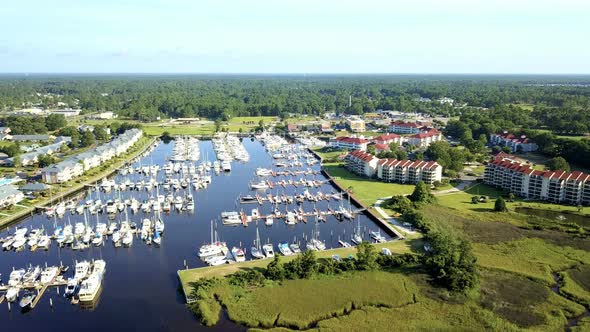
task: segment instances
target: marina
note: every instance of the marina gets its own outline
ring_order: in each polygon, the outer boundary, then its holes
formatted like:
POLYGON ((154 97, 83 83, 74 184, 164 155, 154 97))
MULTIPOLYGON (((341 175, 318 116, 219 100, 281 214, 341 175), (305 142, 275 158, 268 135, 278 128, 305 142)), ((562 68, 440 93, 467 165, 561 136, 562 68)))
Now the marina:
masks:
MULTIPOLYGON (((6 299, 0 307, 0 318, 8 328, 33 328, 48 320, 59 319, 55 313, 69 313, 73 317, 62 324, 60 328, 79 328, 81 324, 92 324, 97 328, 109 329, 108 320, 117 319, 122 321, 120 328, 155 330, 154 326, 201 329, 196 318, 184 308, 184 295, 178 291, 177 269, 226 264, 267 257, 274 254, 293 255, 305 250, 319 250, 344 247, 359 239, 371 241, 392 239, 342 192, 332 186, 322 173, 314 157, 304 149, 282 148, 277 138, 259 140, 247 138, 236 144, 235 138, 226 138, 220 143, 183 139, 185 147, 175 148, 177 141, 161 143, 140 158, 120 169, 117 175, 103 180, 74 197, 30 217, 18 224, 0 231, 2 244, 12 241, 0 254, 0 272, 6 281, 14 267, 43 265, 47 262, 61 262, 74 268, 78 261, 105 260, 109 270, 100 279, 101 288, 96 290, 96 303, 89 306, 63 296, 69 286, 67 277, 59 277, 37 297, 34 309, 22 314, 14 308, 8 312, 6 299), (93 310, 92 315, 85 314, 83 323, 75 312, 93 310), (256 183, 265 185, 257 189, 251 187, 256 183), (197 143, 199 148, 186 148, 197 143), (223 162, 230 164, 224 171, 223 162)), ((5 296, 7 289, 0 287, 0 296, 5 296)), ((230 329, 241 329, 231 324, 230 329)))

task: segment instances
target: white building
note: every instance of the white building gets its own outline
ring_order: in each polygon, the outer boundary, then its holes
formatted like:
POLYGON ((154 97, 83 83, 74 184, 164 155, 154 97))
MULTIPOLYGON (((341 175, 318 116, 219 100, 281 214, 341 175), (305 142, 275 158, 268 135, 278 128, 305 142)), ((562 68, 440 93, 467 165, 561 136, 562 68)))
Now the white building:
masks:
POLYGON ((505 131, 503 133, 490 135, 490 144, 495 145, 509 147, 512 152, 530 152, 538 150, 538 145, 524 135, 518 136, 509 133, 505 131))
POLYGON ((431 185, 435 182, 442 180, 442 166, 434 161, 424 161, 420 160, 414 161, 408 160, 386 159, 382 159, 378 161, 377 170, 377 178, 378 178, 385 182, 406 183, 414 184, 421 181, 427 184, 431 185))
POLYGON ((375 175, 377 166, 379 159, 372 155, 363 151, 359 150, 349 152, 344 159, 345 163, 345 167, 350 171, 359 175, 363 175, 368 177, 372 177, 375 175))
POLYGON ((15 187, 11 185, 2 185, 0 188, 0 208, 2 208, 14 205, 18 203, 24 199, 24 194, 15 187))
POLYGON ((69 159, 45 168, 42 172, 42 178, 44 182, 49 183, 63 183, 75 178, 83 174, 84 170, 83 164, 72 159, 69 159))
POLYGON ((370 141, 366 139, 362 138, 352 137, 336 137, 330 139, 329 145, 336 148, 347 150, 357 150, 366 151, 367 145, 370 141))
POLYGON ((433 128, 431 128, 427 131, 412 135, 406 138, 407 143, 410 145, 424 148, 437 141, 441 141, 443 137, 441 132, 433 128))

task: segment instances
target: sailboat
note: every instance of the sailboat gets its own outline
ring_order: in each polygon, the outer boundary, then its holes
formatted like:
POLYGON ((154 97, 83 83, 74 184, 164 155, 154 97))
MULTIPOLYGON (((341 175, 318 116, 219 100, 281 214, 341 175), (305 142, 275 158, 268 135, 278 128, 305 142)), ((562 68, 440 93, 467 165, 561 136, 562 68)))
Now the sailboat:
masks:
POLYGON ((351 240, 355 245, 358 245, 363 242, 362 234, 361 232, 360 219, 361 218, 357 217, 358 222, 357 227, 353 233, 351 240))
POLYGON ((256 230, 256 238, 254 242, 254 246, 251 247, 251 254, 252 258, 256 259, 260 259, 265 258, 265 256, 261 249, 260 238, 258 228, 256 230))
POLYGON ((222 254, 227 253, 227 247, 225 242, 218 241, 217 237, 217 233, 214 229, 213 219, 211 222, 211 242, 207 244, 202 245, 199 249, 198 256, 201 258, 218 255, 222 254))

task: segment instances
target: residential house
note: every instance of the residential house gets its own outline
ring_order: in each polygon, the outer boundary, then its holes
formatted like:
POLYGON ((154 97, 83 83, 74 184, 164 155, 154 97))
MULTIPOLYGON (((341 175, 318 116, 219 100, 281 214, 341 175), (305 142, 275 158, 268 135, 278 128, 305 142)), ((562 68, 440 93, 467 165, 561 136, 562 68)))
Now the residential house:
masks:
POLYGON ((375 153, 378 154, 383 152, 387 152, 390 151, 390 146, 387 144, 376 143, 375 145, 374 143, 375 153))
POLYGON ((11 185, 4 185, 0 187, 0 208, 5 208, 17 204, 25 198, 23 193, 16 188, 15 186, 11 185))
POLYGON ((446 97, 441 97, 443 98, 439 98, 438 101, 441 104, 448 104, 452 105, 454 104, 454 100, 450 98, 446 97))
POLYGON ((63 183, 68 181, 83 174, 84 168, 82 164, 72 159, 68 159, 56 164, 50 166, 45 168, 42 172, 42 178, 44 182, 49 183, 63 183))
POLYGON ((354 137, 336 137, 329 140, 329 145, 333 147, 345 150, 357 150, 366 151, 367 145, 370 141, 366 139, 362 138, 354 137))
POLYGON ((46 142, 51 140, 55 138, 54 136, 50 135, 12 135, 12 136, 11 140, 17 142, 29 141, 32 142, 46 142))
POLYGON ((350 151, 344 158, 345 163, 345 167, 350 171, 357 174, 369 177, 373 177, 375 175, 377 166, 379 159, 374 156, 373 155, 360 150, 350 151))

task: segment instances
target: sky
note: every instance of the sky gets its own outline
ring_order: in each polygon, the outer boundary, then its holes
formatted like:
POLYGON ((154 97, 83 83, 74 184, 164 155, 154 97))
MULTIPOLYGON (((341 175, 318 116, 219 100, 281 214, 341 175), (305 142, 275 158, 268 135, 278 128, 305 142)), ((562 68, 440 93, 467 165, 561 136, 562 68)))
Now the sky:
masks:
POLYGON ((8 0, 0 2, 0 73, 504 73, 561 73, 590 74, 590 0, 409 0, 405 1, 389 0, 248 0, 69 0, 8 0))

